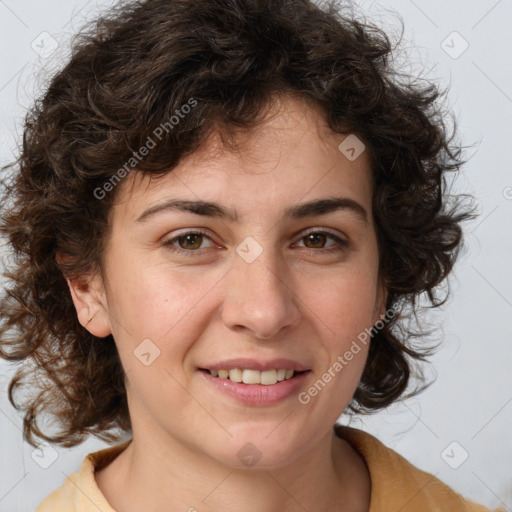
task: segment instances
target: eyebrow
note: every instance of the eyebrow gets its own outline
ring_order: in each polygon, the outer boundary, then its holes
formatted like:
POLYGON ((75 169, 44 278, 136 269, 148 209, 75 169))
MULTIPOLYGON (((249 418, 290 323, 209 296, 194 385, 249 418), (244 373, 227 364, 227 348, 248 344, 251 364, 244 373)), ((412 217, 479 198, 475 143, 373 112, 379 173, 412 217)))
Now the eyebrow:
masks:
MULTIPOLYGON (((316 215, 324 215, 338 211, 346 211, 353 214, 365 223, 368 223, 368 214, 364 207, 354 200, 349 198, 341 197, 334 197, 332 198, 318 199, 292 206, 284 212, 283 219, 292 219, 297 220, 316 215)), ((161 204, 153 206, 146 210, 137 218, 137 222, 145 222, 158 213, 169 211, 180 211, 192 213, 198 215, 229 220, 235 222, 239 219, 237 212, 231 208, 227 208, 215 202, 172 199, 161 204)))

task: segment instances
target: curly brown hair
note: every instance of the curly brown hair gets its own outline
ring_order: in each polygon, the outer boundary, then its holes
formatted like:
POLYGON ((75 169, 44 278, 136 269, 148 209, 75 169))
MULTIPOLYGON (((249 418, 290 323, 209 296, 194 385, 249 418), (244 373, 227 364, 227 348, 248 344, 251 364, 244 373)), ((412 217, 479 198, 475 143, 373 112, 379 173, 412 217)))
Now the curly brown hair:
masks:
POLYGON ((453 266, 463 242, 461 223, 474 215, 458 196, 449 195, 446 172, 459 170, 463 163, 461 147, 454 143, 455 124, 450 132, 440 100, 446 93, 431 82, 408 77, 391 65, 396 48, 383 30, 365 20, 346 15, 334 2, 321 7, 307 0, 148 0, 119 4, 76 35, 69 63, 52 78, 46 91, 27 114, 19 159, 3 169, 2 233, 14 255, 5 272, 6 286, 0 305, 0 355, 7 360, 22 362, 9 387, 10 402, 24 413, 24 438, 35 447, 34 436, 68 447, 81 443, 89 433, 110 442, 131 430, 122 365, 112 336, 99 340, 80 325, 65 277, 75 279, 91 271, 101 272, 104 243, 110 229, 108 216, 118 189, 104 185, 122 174, 120 169, 160 126, 161 140, 135 169, 156 178, 170 172, 181 159, 197 150, 219 126, 226 140, 239 131, 256 127, 277 94, 293 95, 321 110, 333 132, 356 134, 367 146, 374 180, 373 208, 380 258, 380 272, 388 292, 386 307, 400 312, 372 337, 366 367, 349 408, 353 413, 369 413, 404 397, 412 374, 422 381, 419 362, 425 362, 434 348, 412 344, 418 334, 405 325, 407 307, 416 317, 419 296, 426 295, 432 308, 444 303, 437 292, 453 266), (60 425, 60 432, 44 433, 36 419, 49 412, 60 425), (197 104, 173 126, 168 121, 193 99, 197 104), (18 403, 14 391, 20 387, 34 391, 18 403), (56 261, 57 250, 69 257, 62 263, 56 261))

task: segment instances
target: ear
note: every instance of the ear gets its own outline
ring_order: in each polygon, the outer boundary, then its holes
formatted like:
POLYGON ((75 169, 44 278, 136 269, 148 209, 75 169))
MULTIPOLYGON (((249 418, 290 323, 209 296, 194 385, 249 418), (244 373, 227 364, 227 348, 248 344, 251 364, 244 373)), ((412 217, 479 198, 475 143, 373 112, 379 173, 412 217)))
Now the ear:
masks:
MULTIPOLYGON (((97 273, 92 273, 73 280, 66 278, 71 295, 77 314, 80 324, 96 337, 106 337, 112 333, 105 289, 101 276, 97 273)), ((57 253, 56 259, 60 264, 67 258, 61 254, 57 253)))

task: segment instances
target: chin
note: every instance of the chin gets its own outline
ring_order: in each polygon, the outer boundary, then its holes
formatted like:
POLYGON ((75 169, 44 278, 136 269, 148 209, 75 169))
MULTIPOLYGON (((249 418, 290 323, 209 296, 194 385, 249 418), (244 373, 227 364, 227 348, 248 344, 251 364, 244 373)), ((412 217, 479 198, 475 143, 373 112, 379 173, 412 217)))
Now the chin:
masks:
POLYGON ((270 428, 264 428, 260 425, 250 428, 238 428, 235 434, 232 429, 228 429, 232 435, 228 440, 219 441, 213 449, 213 457, 221 463, 236 469, 275 469, 293 463, 301 453, 305 445, 295 436, 290 434, 289 430, 282 428, 282 432, 276 433, 281 427, 276 428, 279 422, 273 422, 270 428))

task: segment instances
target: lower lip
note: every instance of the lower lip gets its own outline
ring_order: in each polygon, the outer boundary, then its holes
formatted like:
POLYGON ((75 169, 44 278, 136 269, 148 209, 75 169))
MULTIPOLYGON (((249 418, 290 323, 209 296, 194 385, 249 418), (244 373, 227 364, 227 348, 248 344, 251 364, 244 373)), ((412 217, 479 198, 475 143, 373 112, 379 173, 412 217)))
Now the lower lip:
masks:
POLYGON ((240 402, 247 405, 260 406, 265 406, 277 404, 298 393, 310 371, 306 371, 288 380, 278 382, 272 385, 250 384, 237 383, 230 380, 212 376, 208 371, 199 370, 208 383, 240 402))

